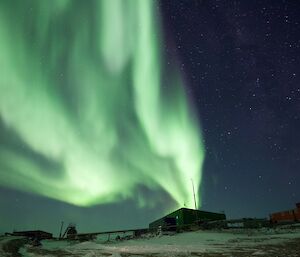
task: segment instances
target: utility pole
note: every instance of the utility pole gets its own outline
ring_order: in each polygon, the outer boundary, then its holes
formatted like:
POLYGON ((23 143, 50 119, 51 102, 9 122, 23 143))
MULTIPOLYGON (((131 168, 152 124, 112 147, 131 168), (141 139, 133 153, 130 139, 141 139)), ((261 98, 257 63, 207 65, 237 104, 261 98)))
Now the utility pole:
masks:
POLYGON ((194 202, 195 206, 195 210, 197 210, 197 206, 195 194, 194 186, 193 179, 191 179, 193 192, 194 202))

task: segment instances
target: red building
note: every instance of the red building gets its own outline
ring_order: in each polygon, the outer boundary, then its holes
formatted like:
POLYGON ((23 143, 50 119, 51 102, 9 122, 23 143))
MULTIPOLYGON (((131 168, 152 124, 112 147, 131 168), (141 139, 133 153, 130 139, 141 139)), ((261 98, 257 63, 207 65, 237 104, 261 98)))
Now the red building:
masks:
POLYGON ((270 216, 270 221, 273 223, 277 223, 294 222, 300 222, 300 203, 297 203, 295 209, 293 209, 285 211, 273 213, 270 216))

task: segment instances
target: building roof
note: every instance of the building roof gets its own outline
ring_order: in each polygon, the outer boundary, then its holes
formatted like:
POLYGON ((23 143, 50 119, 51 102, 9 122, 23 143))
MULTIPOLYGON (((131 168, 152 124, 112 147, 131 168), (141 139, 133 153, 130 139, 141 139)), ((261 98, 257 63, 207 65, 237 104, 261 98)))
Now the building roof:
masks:
POLYGON ((196 212, 200 213, 215 214, 222 215, 220 214, 226 215, 223 213, 218 213, 206 211, 193 209, 184 207, 180 208, 170 213, 163 216, 162 217, 157 219, 150 223, 153 223, 160 220, 165 218, 179 211, 184 210, 196 212))
POLYGON ((202 210, 194 209, 183 207, 181 208, 180 208, 166 215, 167 216, 176 212, 180 210, 184 210, 193 211, 204 213, 217 214, 222 214, 224 213, 219 213, 207 211, 202 210))

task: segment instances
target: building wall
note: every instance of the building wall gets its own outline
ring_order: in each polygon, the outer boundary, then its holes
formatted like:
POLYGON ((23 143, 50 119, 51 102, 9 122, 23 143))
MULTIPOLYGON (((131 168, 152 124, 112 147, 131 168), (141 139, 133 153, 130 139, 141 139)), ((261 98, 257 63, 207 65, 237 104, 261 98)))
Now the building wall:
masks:
POLYGON ((175 211, 153 222, 149 224, 149 228, 151 229, 154 228, 158 228, 160 226, 165 227, 169 225, 166 222, 166 218, 174 218, 176 222, 176 226, 183 224, 184 222, 183 220, 182 209, 179 209, 175 211))
POLYGON ((193 213, 196 221, 196 219, 200 221, 200 222, 209 221, 220 220, 224 220, 226 219, 226 215, 222 213, 217 213, 202 211, 197 211, 193 213), (197 216, 194 215, 196 214, 197 216))
POLYGON ((179 209, 167 215, 166 216, 166 217, 175 218, 177 227, 179 225, 185 224, 184 223, 183 213, 182 209, 179 209))
POLYGON ((226 219, 226 218, 225 214, 216 213, 208 212, 197 210, 185 208, 181 208, 149 224, 149 228, 151 229, 158 228, 158 226, 166 227, 167 225, 165 221, 166 218, 174 218, 176 221, 176 226, 181 227, 181 226, 190 225, 194 223, 198 220, 203 221, 222 220, 226 219))

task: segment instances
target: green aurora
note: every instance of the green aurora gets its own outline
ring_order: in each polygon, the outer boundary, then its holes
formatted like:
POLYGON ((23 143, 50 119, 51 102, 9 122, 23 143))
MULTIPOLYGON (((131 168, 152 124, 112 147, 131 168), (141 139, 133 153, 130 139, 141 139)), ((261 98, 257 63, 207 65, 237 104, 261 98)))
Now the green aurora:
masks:
POLYGON ((44 196, 80 206, 89 206, 120 201, 130 198, 136 199, 144 207, 149 201, 138 196, 137 189, 141 185, 153 191, 162 190, 168 193, 176 205, 193 207, 193 199, 191 179, 194 181, 197 198, 201 198, 199 193, 204 155, 201 133, 198 123, 184 90, 182 76, 176 67, 169 67, 162 52, 163 40, 159 14, 154 0, 100 0, 96 1, 64 0, 41 1, 37 0, 0 1, 0 72, 0 185, 44 196))

